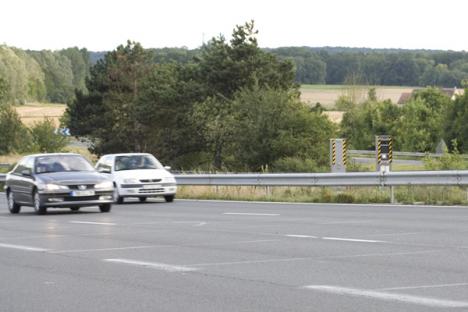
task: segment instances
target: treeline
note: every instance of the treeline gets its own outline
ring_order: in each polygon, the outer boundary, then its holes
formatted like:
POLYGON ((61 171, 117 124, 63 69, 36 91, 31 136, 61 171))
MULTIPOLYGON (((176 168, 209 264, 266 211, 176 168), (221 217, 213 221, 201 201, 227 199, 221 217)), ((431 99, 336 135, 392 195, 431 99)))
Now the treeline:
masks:
POLYGON ((375 135, 391 134, 394 139, 394 149, 402 151, 435 152, 437 147, 442 141, 446 143, 449 151, 468 153, 468 126, 466 122, 468 118, 468 88, 463 95, 456 96, 454 100, 437 88, 427 88, 415 91, 409 101, 402 106, 395 105, 389 101, 379 101, 375 95, 375 90, 371 89, 368 98, 365 102, 357 104, 344 98, 339 99, 347 110, 340 125, 340 136, 347 138, 350 146, 355 149, 372 150, 375 144, 375 135))
POLYGON ((145 49, 138 43, 129 42, 108 53, 93 66, 87 84, 87 93, 77 91, 75 100, 68 105, 66 120, 73 135, 86 138, 92 145, 91 150, 98 154, 121 152, 151 152, 163 161, 177 169, 191 169, 235 171, 317 171, 326 170, 328 163, 328 141, 335 133, 335 126, 319 111, 312 110, 300 102, 293 64, 259 48, 253 22, 235 28, 229 42, 222 36, 211 39, 194 58, 189 51, 173 54, 174 50, 167 50, 164 54, 145 49))
MULTIPOLYGON (((285 47, 273 49, 264 49, 264 51, 293 62, 295 66, 295 79, 298 84, 352 84, 375 85, 416 86, 460 87, 463 80, 468 80, 468 52, 462 52, 421 50, 369 49, 342 48, 285 47)), ((182 48, 165 48, 163 49, 151 49, 154 61, 158 63, 167 63, 171 62, 186 63, 200 54, 200 50, 190 50, 182 48)))
POLYGON ((305 84, 354 84, 412 86, 460 87, 463 80, 468 80, 468 52, 417 50, 379 50, 343 48, 339 49, 327 48, 288 47, 284 48, 271 49, 270 52, 293 61, 296 65, 296 81, 305 84))
MULTIPOLYGON (((460 87, 463 80, 468 80, 468 53, 448 51, 375 49, 288 47, 274 49, 263 49, 263 51, 293 62, 295 69, 295 81, 300 84, 354 84, 377 85, 460 87)), ((9 100, 13 103, 23 103, 31 101, 43 101, 67 103, 74 99, 75 89, 87 93, 85 81, 89 74, 90 67, 103 59, 107 52, 90 52, 85 49, 72 48, 56 51, 31 51, 0 45, 0 77, 7 82, 9 100)), ((179 64, 183 65, 194 62, 203 55, 203 47, 199 49, 173 48, 148 49, 149 60, 156 64, 179 64)))
POLYGON ((37 51, 27 51, 3 45, 0 45, 0 79, 2 82, 2 89, 5 94, 6 102, 20 104, 33 101, 45 101, 59 103, 67 103, 74 99, 75 89, 83 91, 86 91, 85 80, 89 76, 90 60, 87 49, 70 48, 58 51, 51 51, 47 50, 37 51))

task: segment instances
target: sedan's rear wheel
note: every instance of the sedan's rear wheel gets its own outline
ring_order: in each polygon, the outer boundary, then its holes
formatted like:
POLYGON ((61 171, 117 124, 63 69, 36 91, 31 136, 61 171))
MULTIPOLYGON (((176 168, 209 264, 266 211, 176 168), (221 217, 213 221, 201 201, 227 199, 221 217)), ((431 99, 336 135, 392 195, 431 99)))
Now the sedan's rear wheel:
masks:
POLYGON ((33 198, 34 200, 34 208, 35 212, 39 215, 43 215, 46 214, 47 210, 47 209, 41 202, 40 197, 37 191, 35 191, 34 194, 33 198))
POLYGON ((11 191, 9 191, 7 195, 8 206, 10 213, 15 214, 19 213, 21 208, 21 206, 16 203, 14 197, 14 193, 11 191))
POLYGON ((106 213, 111 211, 111 204, 103 204, 99 206, 101 212, 106 213))

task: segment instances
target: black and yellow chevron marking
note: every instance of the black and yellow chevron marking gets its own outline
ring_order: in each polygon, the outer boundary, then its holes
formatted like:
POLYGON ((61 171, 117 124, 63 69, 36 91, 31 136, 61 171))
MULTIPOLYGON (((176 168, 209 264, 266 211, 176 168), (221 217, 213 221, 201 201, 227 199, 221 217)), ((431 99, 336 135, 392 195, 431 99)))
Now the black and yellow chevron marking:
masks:
POLYGON ((382 141, 378 140, 377 153, 378 164, 380 165, 382 163, 381 158, 381 142, 382 141))
POLYGON ((388 148, 389 152, 388 151, 389 155, 388 153, 389 162, 392 162, 393 155, 392 150, 392 139, 390 139, 388 143, 389 144, 388 148))
POLYGON ((343 139, 342 147, 342 151, 343 163, 345 167, 347 164, 347 143, 346 139, 343 139))
POLYGON ((335 165, 336 163, 336 141, 333 141, 332 144, 332 164, 335 165))

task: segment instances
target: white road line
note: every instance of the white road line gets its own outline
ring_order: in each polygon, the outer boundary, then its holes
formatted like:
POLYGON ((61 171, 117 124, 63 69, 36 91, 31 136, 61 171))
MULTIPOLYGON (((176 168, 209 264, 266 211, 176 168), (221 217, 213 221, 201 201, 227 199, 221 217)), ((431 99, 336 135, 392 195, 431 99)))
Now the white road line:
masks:
POLYGON ((55 254, 64 253, 69 253, 90 252, 111 251, 122 250, 141 249, 159 247, 174 247, 171 245, 159 245, 161 246, 153 245, 143 245, 143 246, 123 247, 107 248, 87 249, 76 249, 62 250, 58 250, 50 251, 49 253, 55 254))
POLYGON ((117 225, 116 223, 106 222, 100 222, 84 221, 69 221, 69 223, 78 224, 83 224, 100 225, 106 225, 113 226, 117 225))
POLYGON ((464 308, 468 307, 468 302, 462 301, 456 301, 417 296, 393 293, 388 293, 377 291, 342 287, 323 285, 310 285, 303 288, 317 291, 339 295, 345 295, 357 297, 362 297, 387 301, 400 302, 420 305, 437 308, 464 308))
POLYGON ((173 265, 161 263, 140 261, 128 259, 103 259, 103 261, 115 263, 127 264, 130 265, 147 267, 151 268, 168 272, 189 272, 199 270, 196 268, 184 266, 173 265))
POLYGON ((330 237, 322 237, 323 240, 328 240, 343 241, 356 242, 373 243, 383 243, 386 241, 374 240, 358 239, 348 238, 330 237))
POLYGON ((297 238, 312 238, 316 239, 319 237, 315 236, 307 235, 291 234, 287 234, 284 236, 288 237, 297 238))
POLYGON ((264 213, 232 213, 228 212, 230 213, 224 213, 224 215, 239 215, 256 216, 278 216, 281 214, 264 213))
POLYGON ((26 251, 30 251, 43 252, 48 251, 48 249, 41 248, 28 246, 21 245, 17 245, 11 244, 0 243, 0 247, 3 248, 8 248, 22 250, 26 251))
POLYGON ((449 284, 443 284, 427 285, 411 286, 399 287, 387 288, 377 289, 380 291, 384 291, 403 290, 417 289, 436 288, 456 287, 464 286, 468 286, 468 283, 453 283, 449 284))

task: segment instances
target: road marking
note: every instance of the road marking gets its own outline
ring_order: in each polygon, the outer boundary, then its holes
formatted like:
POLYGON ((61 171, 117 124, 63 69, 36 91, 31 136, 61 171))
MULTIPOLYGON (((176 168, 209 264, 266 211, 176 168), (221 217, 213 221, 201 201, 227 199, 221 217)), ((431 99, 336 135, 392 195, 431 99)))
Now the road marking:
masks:
POLYGON ((447 300, 426 297, 422 297, 410 295, 393 293, 389 293, 377 291, 342 287, 323 285, 310 285, 303 288, 339 295, 345 295, 359 297, 363 297, 388 301, 395 301, 438 308, 463 308, 468 307, 468 302, 447 300))
POLYGON ((189 272, 198 270, 197 268, 182 266, 166 264, 162 263, 150 262, 141 261, 128 259, 104 259, 103 261, 115 263, 129 264, 130 265, 147 267, 151 268, 168 272, 189 272))
POLYGON ((328 240, 343 241, 356 242, 373 243, 383 243, 386 241, 374 240, 358 239, 348 238, 330 237, 322 237, 323 240, 328 240))
POLYGON ((269 263, 280 262, 299 261, 308 260, 312 260, 315 258, 309 257, 299 257, 297 258, 279 258, 275 259, 253 260, 236 261, 226 262, 220 262, 206 263, 190 264, 190 266, 217 266, 227 265, 248 264, 256 264, 269 263))
POLYGON ((464 286, 468 286, 468 283, 453 283, 449 284, 445 284, 427 285, 413 286, 399 287, 387 288, 377 289, 380 291, 384 291, 403 290, 417 289, 436 288, 455 287, 464 286))
POLYGON ((0 243, 0 247, 3 248, 8 248, 22 250, 26 251, 30 251, 43 252, 48 251, 48 249, 41 248, 28 246, 21 245, 17 245, 11 244, 0 243))
POLYGON ((175 221, 171 223, 178 224, 192 224, 193 227, 198 227, 203 226, 207 224, 207 222, 193 221, 175 221))
POLYGON ((141 249, 159 247, 172 247, 172 245, 159 245, 161 246, 153 245, 143 245, 143 246, 123 247, 107 248, 87 249, 78 249, 60 250, 50 251, 49 253, 57 254, 62 253, 70 253, 89 252, 110 251, 122 250, 141 249))
POLYGON ((319 237, 315 236, 307 235, 291 234, 287 234, 284 236, 288 237, 297 238, 312 238, 316 239, 319 237))
POLYGON ((224 215, 239 215, 256 216, 278 216, 281 214, 264 213, 224 213, 224 215))
POLYGON ((106 225, 113 226, 117 225, 116 223, 104 222, 100 222, 84 221, 69 221, 69 223, 78 224, 83 224, 100 225, 106 225))

